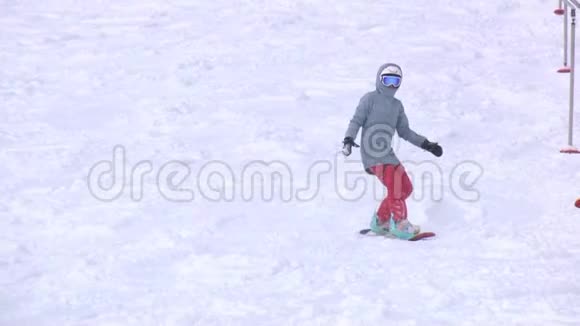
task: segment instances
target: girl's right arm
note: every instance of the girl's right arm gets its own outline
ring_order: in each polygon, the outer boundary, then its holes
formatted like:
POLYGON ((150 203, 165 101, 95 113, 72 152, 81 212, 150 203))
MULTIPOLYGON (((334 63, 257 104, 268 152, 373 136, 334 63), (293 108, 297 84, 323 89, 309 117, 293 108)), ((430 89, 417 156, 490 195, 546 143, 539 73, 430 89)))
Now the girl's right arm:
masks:
POLYGON ((369 111, 370 103, 370 96, 371 95, 367 94, 362 97, 357 107, 354 115, 350 121, 345 135, 345 139, 350 137, 352 140, 356 139, 359 130, 364 124, 366 120, 369 111))

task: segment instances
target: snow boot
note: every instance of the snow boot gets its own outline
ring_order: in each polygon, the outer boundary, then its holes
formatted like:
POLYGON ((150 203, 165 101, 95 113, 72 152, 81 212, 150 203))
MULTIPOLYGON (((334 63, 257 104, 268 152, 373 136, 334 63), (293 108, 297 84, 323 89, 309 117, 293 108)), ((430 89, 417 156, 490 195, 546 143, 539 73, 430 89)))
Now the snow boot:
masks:
POLYGON ((370 225, 370 228, 372 232, 378 235, 385 235, 389 233, 389 225, 390 224, 386 223, 381 224, 379 221, 378 215, 375 213, 372 218, 370 225))
POLYGON ((402 239, 407 240, 412 238, 420 232, 420 227, 412 224, 406 219, 397 222, 391 217, 389 224, 389 232, 396 237, 402 239))

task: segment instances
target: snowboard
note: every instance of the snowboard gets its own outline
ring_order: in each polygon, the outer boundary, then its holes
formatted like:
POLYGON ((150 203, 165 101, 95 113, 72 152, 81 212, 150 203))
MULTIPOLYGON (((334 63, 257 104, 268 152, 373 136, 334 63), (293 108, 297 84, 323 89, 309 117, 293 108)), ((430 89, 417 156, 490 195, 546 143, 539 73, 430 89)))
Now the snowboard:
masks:
MULTIPOLYGON (((410 241, 416 241, 425 239, 433 237, 437 236, 436 235, 436 234, 432 232, 421 232, 409 239, 407 240, 410 241)), ((366 228, 368 229, 363 229, 358 232, 362 235, 366 235, 370 233, 371 231, 371 229, 370 229, 366 228)), ((392 238, 399 239, 395 237, 393 235, 392 238)), ((388 236, 389 235, 385 236, 388 237, 388 236)))

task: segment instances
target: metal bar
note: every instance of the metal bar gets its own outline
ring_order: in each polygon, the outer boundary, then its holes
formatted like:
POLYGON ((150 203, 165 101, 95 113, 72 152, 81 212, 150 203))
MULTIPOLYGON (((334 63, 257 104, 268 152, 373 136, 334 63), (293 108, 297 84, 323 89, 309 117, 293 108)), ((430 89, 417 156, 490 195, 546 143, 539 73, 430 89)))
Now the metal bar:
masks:
POLYGON ((580 8, 580 2, 576 0, 563 0, 567 3, 572 7, 576 8, 576 9, 580 8))
POLYGON ((569 121, 568 144, 569 146, 573 146, 573 124, 574 102, 574 86, 575 64, 575 39, 576 17, 576 9, 572 7, 571 12, 571 51, 570 58, 571 62, 570 81, 570 98, 569 117, 569 121))
POLYGON ((566 67, 568 63, 568 16, 567 18, 568 12, 568 5, 566 2, 564 5, 564 32, 564 62, 563 66, 566 67))

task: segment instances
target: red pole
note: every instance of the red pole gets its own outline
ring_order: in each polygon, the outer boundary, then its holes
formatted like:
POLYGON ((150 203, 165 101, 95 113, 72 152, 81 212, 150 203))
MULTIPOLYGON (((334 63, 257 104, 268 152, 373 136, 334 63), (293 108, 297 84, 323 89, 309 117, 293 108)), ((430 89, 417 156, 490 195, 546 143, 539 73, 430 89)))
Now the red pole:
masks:
POLYGON ((564 0, 559 0, 558 8, 554 10, 554 13, 557 15, 564 15, 565 11, 564 10, 562 7, 562 1, 564 0))

